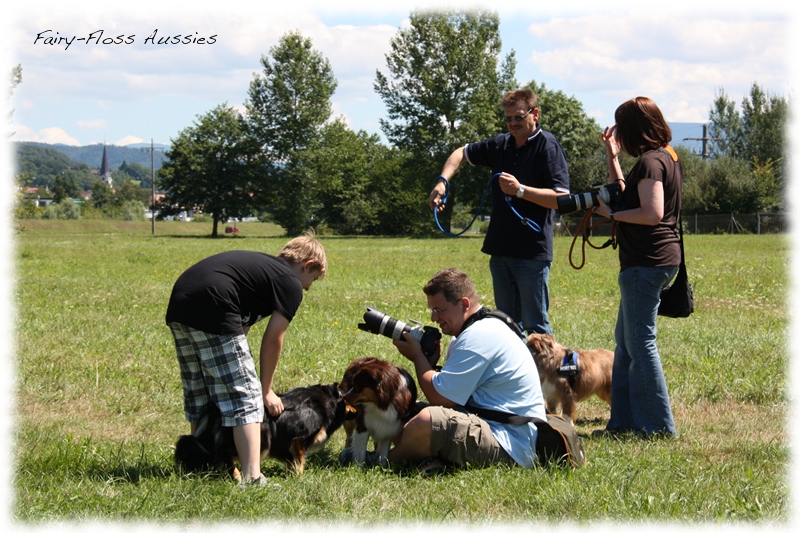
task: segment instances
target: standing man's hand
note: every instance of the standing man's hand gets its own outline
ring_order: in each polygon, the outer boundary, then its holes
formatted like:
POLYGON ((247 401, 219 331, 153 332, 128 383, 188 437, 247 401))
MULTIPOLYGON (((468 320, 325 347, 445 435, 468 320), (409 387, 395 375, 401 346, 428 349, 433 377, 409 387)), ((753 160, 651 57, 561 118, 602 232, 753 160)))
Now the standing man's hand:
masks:
POLYGON ((447 185, 443 179, 439 179, 437 183, 430 194, 429 199, 429 206, 430 210, 437 209, 440 213, 445 207, 443 200, 446 192, 447 185))

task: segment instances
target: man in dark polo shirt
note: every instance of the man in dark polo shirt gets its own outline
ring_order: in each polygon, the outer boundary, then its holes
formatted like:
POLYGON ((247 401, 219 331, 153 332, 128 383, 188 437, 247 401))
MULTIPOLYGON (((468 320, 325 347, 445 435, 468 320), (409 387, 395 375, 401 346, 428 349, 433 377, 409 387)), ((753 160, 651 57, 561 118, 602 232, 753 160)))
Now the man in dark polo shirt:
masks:
POLYGON ((448 184, 463 162, 491 168, 492 175, 501 173, 492 183, 492 204, 490 224, 481 251, 488 254, 496 307, 516 320, 527 333, 552 333, 548 317, 549 301, 548 283, 550 266, 553 259, 553 235, 554 211, 557 207, 557 196, 569 193, 569 180, 568 169, 563 149, 553 135, 541 129, 539 123, 538 97, 528 87, 506 93, 502 101, 508 132, 458 148, 447 159, 429 199, 430 209, 443 209, 442 199, 448 184), (505 195, 512 196, 511 206, 523 217, 536 223, 542 231, 537 231, 523 224, 506 203, 505 195))

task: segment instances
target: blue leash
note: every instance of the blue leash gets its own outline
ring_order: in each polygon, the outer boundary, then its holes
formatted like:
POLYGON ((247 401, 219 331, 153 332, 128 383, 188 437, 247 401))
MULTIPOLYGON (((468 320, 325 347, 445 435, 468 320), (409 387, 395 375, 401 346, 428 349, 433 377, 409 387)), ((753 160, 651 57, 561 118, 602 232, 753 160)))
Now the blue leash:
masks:
MULTIPOLYGON (((443 229, 438 219, 438 209, 434 206, 433 213, 436 224, 439 230, 446 236, 455 237, 459 236, 468 231, 479 215, 484 204, 493 180, 501 174, 499 173, 492 175, 485 189, 479 206, 475 215, 468 225, 460 233, 450 233, 443 229)), ((515 216, 520 220, 522 224, 528 226, 534 231, 541 233, 541 227, 534 221, 528 218, 524 217, 515 209, 511 203, 511 196, 505 194, 505 199, 507 204, 515 216)), ((446 205, 450 186, 448 180, 440 176, 438 179, 443 180, 446 188, 445 193, 442 198, 442 205, 446 205)))

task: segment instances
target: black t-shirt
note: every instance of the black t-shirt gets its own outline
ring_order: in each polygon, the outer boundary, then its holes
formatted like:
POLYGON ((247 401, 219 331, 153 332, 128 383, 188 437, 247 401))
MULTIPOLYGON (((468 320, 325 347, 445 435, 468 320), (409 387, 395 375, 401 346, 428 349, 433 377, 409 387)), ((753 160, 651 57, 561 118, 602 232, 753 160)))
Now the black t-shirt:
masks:
POLYGON ((624 209, 633 209, 641 206, 638 194, 638 185, 641 180, 653 179, 662 183, 664 194, 664 215, 659 224, 652 226, 617 222, 617 236, 621 270, 634 266, 658 267, 679 265, 680 261, 680 249, 677 222, 681 206, 683 171, 681 162, 674 160, 670 153, 662 148, 644 153, 636 163, 626 177, 626 187, 623 195, 624 209))
MULTIPOLYGON (((569 192, 569 177, 566 159, 562 148, 553 135, 538 126, 525 144, 517 148, 514 137, 508 132, 479 142, 468 144, 465 148, 465 156, 470 164, 490 167, 493 175, 499 172, 505 172, 516 177, 522 185, 565 192, 569 192)), ((515 210, 522 216, 535 222, 543 231, 537 232, 523 224, 506 203, 505 195, 500 188, 499 182, 496 178, 492 183, 492 205, 491 218, 482 249, 485 254, 545 261, 553 261, 553 232, 554 210, 514 197, 511 202, 515 210)))
POLYGON ((285 259, 258 252, 246 251, 227 251, 205 258, 189 268, 180 276, 173 287, 166 316, 167 323, 176 322, 213 334, 239 335, 243 333, 243 326, 250 326, 277 311, 291 322, 303 298, 303 289, 300 279, 285 259))

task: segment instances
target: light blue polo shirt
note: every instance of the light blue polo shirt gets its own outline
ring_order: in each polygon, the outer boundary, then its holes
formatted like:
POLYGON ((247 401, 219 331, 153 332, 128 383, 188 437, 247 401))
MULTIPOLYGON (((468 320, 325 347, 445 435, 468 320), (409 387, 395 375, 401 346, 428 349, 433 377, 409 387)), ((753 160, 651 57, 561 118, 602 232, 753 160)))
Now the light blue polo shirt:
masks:
MULTIPOLYGON (((433 377, 433 386, 439 394, 461 405, 469 405, 520 415, 546 419, 545 406, 538 374, 534 361, 524 342, 518 337, 502 322, 495 318, 487 317, 474 323, 450 342, 446 361, 441 371, 433 377)), ((535 463, 537 429, 533 423, 517 426, 487 420, 494 436, 506 452, 520 465, 529 468, 535 463)))

